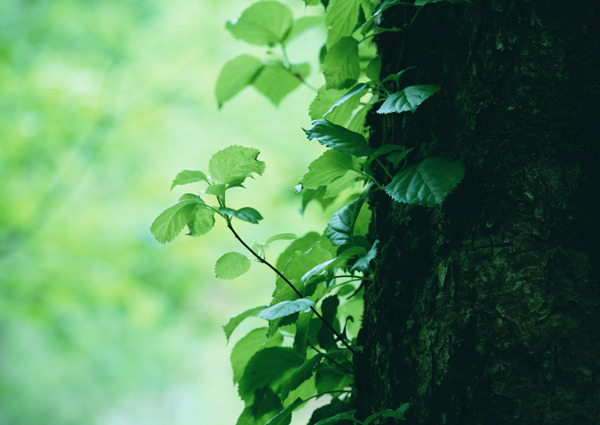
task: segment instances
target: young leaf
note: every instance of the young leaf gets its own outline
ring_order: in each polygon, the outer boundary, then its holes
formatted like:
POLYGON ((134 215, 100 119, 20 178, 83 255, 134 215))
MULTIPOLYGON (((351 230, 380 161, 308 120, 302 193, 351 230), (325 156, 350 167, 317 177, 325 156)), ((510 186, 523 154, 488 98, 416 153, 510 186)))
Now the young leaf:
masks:
POLYGON ((241 39, 251 44, 272 46, 282 42, 285 38, 292 25, 293 19, 292 13, 288 7, 278 2, 270 1, 260 1, 253 4, 243 11, 239 19, 226 22, 226 27, 232 34, 236 38, 241 39))
POLYGON ((354 169, 354 163, 350 154, 345 153, 333 150, 326 151, 309 165, 309 171, 305 174, 301 180, 303 187, 310 189, 317 189, 321 186, 326 186, 334 180, 343 176, 350 170, 354 169))
POLYGON ((328 9, 325 21, 328 32, 326 47, 329 48, 339 41, 342 37, 351 35, 358 21, 359 9, 361 0, 334 0, 328 9))
POLYGON ((285 40, 286 43, 311 28, 322 24, 324 19, 320 16, 304 16, 295 20, 293 24, 292 29, 289 33, 285 40))
POLYGON ((352 87, 358 79, 361 71, 359 58, 358 45, 358 41, 351 37, 343 37, 332 46, 327 52, 324 59, 322 69, 325 79, 327 88, 338 89, 344 89, 352 87))
POLYGON ((225 333, 228 342, 233 332, 242 321, 249 317, 254 317, 261 311, 269 306, 259 306, 247 310, 232 318, 231 318, 227 324, 222 327, 225 333))
POLYGON ((303 362, 303 358, 296 353, 293 349, 281 347, 268 347, 257 352, 249 361, 239 382, 238 390, 241 397, 244 401, 248 401, 253 398, 255 390, 268 386, 276 386, 285 380, 288 371, 293 370, 300 366, 303 362))
POLYGON ((296 234, 290 233, 282 233, 270 237, 265 241, 264 246, 268 246, 269 245, 273 242, 280 240, 293 240, 297 238, 296 234))
POLYGON ((208 182, 208 178, 207 178, 206 174, 201 171, 196 171, 184 170, 177 174, 177 175, 173 181, 171 187, 171 191, 175 187, 179 185, 183 185, 200 181, 208 182))
POLYGON ((269 339, 266 338, 268 327, 253 329, 236 343, 231 352, 230 359, 232 367, 234 384, 238 382, 250 358, 260 349, 273 346, 280 346, 283 341, 283 336, 278 333, 273 337, 269 339))
POLYGON ((440 90, 440 86, 436 85, 413 85, 392 94, 386 99, 377 111, 378 114, 397 113, 410 110, 413 114, 421 103, 440 90))
POLYGON ((441 204, 445 198, 458 184, 462 179, 464 175, 464 167, 461 162, 442 157, 434 157, 425 159, 419 163, 408 167, 400 171, 385 188, 386 193, 396 201, 412 204, 431 207, 437 204, 441 204))
POLYGON ((284 317, 302 311, 309 309, 314 303, 313 301, 307 298, 302 298, 292 301, 283 301, 268 308, 262 311, 257 316, 266 320, 272 320, 284 317))
POLYGON ((215 267, 215 275, 217 278, 229 280, 239 277, 248 271, 250 267, 250 260, 242 254, 235 252, 229 252, 220 257, 217 261, 215 267))
POLYGON ((255 79, 253 83, 254 87, 262 94, 270 100, 276 107, 283 99, 286 96, 299 86, 304 79, 308 76, 311 67, 306 63, 295 65, 290 69, 286 68, 281 62, 274 62, 265 65, 255 79))
POLYGON ((193 210, 188 217, 187 225, 189 229, 187 235, 192 236, 199 236, 203 235, 207 233, 214 227, 215 221, 214 214, 214 210, 211 209, 202 204, 197 204, 193 210))
POLYGON ((310 250, 314 246, 318 243, 322 236, 315 232, 309 232, 301 237, 294 240, 279 256, 276 262, 276 268, 281 271, 289 261, 295 256, 297 251, 304 253, 310 250))
POLYGON ((323 354, 319 353, 308 359, 297 369, 293 373, 290 377, 288 381, 283 385, 281 389, 281 394, 283 400, 288 397, 289 392, 297 388, 304 382, 310 378, 313 374, 313 370, 316 365, 323 359, 323 354))
POLYGON ((304 131, 309 140, 317 140, 323 145, 339 151, 351 154, 359 157, 369 155, 373 150, 369 145, 365 137, 358 133, 348 130, 341 126, 332 123, 324 119, 313 121, 310 129, 304 131))
POLYGON ((209 162, 209 171, 212 177, 215 181, 229 185, 241 185, 247 177, 250 177, 252 173, 262 175, 265 169, 265 163, 256 159, 260 152, 256 149, 233 145, 215 153, 211 158, 209 162))
POLYGON ((249 207, 244 207, 237 210, 232 209, 227 207, 219 207, 218 211, 234 217, 244 221, 256 224, 263 219, 262 215, 258 211, 253 208, 249 207))
POLYGON ((161 213, 153 222, 150 229, 152 233, 158 242, 163 243, 169 242, 175 239, 175 238, 189 221, 192 214, 199 203, 202 202, 200 198, 192 194, 188 194, 183 196, 180 201, 174 204, 161 213))
POLYGON ((294 402, 282 410, 278 414, 268 421, 265 425, 290 425, 292 412, 300 406, 306 402, 300 398, 297 398, 294 402))
POLYGON ((218 108, 222 108, 223 104, 252 83, 260 71, 263 67, 262 61, 255 57, 246 54, 242 54, 225 63, 218 76, 215 88, 215 93, 217 100, 218 108))

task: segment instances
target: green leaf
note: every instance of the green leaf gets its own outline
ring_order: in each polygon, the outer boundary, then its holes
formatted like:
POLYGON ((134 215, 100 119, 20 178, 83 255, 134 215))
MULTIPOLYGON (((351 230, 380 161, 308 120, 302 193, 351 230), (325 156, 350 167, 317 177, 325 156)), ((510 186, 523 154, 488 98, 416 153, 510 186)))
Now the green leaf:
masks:
POLYGON ((256 160, 260 152, 256 149, 233 145, 215 153, 211 158, 209 162, 209 170, 212 179, 217 182, 232 185, 241 185, 247 177, 251 177, 252 172, 261 175, 265 169, 265 162, 256 160))
POLYGON ((378 82, 380 80, 381 66, 381 58, 378 56, 370 61, 370 62, 365 69, 365 74, 370 80, 374 82, 378 82))
POLYGON ((329 6, 325 20, 328 35, 326 44, 329 49, 342 38, 351 35, 358 21, 360 0, 334 0, 329 6))
POLYGON ((309 165, 309 171, 305 174, 301 180, 303 186, 310 189, 316 189, 322 186, 327 185, 336 179, 345 175, 349 170, 353 170, 354 166, 353 160, 350 154, 345 153, 333 150, 326 151, 309 165))
POLYGON ((323 23, 323 16, 304 16, 295 20, 293 24, 292 29, 285 40, 286 43, 304 32, 309 29, 323 23))
POLYGON ((336 257, 334 258, 326 261, 314 267, 302 276, 301 281, 304 283, 312 277, 319 274, 323 271, 330 265, 335 262, 339 261, 340 257, 336 257))
POLYGON ((282 400, 288 397, 289 392, 297 388, 304 382, 310 378, 313 374, 313 370, 318 363, 324 358, 323 354, 319 353, 308 359, 297 369, 293 373, 290 377, 288 381, 282 386, 281 392, 282 400))
POLYGON ((222 184, 213 184, 209 185, 203 193, 204 194, 206 194, 216 196, 223 196, 227 188, 225 184, 221 183, 222 184))
MULTIPOLYGON (((324 320, 328 323, 335 329, 339 328, 336 317, 337 309, 339 305, 339 299, 337 295, 331 295, 323 300, 321 306, 321 310, 324 320)), ((322 349, 327 350, 335 345, 335 336, 329 327, 322 325, 317 335, 317 341, 322 349)))
POLYGON ((370 262, 376 258, 377 254, 377 246, 380 240, 376 239, 371 248, 367 253, 367 254, 359 258, 354 264, 351 269, 351 271, 357 270, 364 273, 370 269, 370 262))
POLYGON ((351 154, 359 157, 368 155, 374 150, 368 146, 366 138, 358 133, 348 130, 343 127, 323 119, 313 121, 310 129, 304 131, 309 140, 317 140, 323 145, 339 151, 351 154))
POLYGON ((283 42, 293 23, 293 17, 289 8, 281 3, 272 1, 260 1, 253 4, 243 11, 239 19, 226 22, 226 27, 235 38, 243 40, 251 44, 272 46, 279 43, 283 42))
POLYGON ((363 425, 369 425, 374 421, 379 418, 393 418, 399 420, 406 420, 405 415, 406 409, 407 411, 410 403, 405 403, 395 410, 390 409, 386 409, 372 414, 368 416, 365 420, 363 425))
POLYGON ((425 159, 419 163, 408 167, 400 171, 385 188, 386 193, 396 201, 412 204, 431 207, 437 204, 441 204, 445 198, 458 184, 462 179, 464 175, 464 167, 461 162, 442 157, 434 157, 425 159))
POLYGON ((268 330, 267 326, 253 330, 239 340, 232 349, 230 357, 232 367, 234 383, 237 383, 241 377, 248 362, 253 355, 260 349, 273 346, 280 346, 283 341, 283 336, 277 332, 272 338, 267 339, 266 335, 268 330))
POLYGON ((187 225, 189 229, 187 235, 192 236, 199 236, 203 235, 207 233, 214 227, 215 221, 214 214, 214 210, 211 209, 202 204, 198 204, 191 213, 188 217, 187 225))
POLYGON ((247 402, 253 398, 255 390, 268 386, 278 391, 280 385, 288 379, 289 375, 287 372, 293 371, 303 363, 303 358, 296 353, 293 349, 281 347, 268 347, 257 352, 249 361, 239 382, 238 390, 242 399, 247 402))
POLYGON ((222 327, 225 333, 228 342, 233 332, 242 321, 249 317, 254 317, 261 311, 269 306, 259 306, 247 310, 231 318, 227 324, 222 327))
POLYGON ((402 4, 406 4, 406 0, 384 0, 374 13, 367 19, 365 23, 361 26, 360 31, 364 36, 373 29, 375 22, 380 15, 386 10, 391 7, 395 5, 402 4))
POLYGON ((263 67, 263 64, 261 60, 250 55, 242 54, 225 63, 218 76, 215 88, 215 93, 217 100, 218 107, 221 108, 225 102, 232 98, 246 87, 252 84, 256 77, 263 67))
POLYGON ((264 246, 268 246, 269 245, 273 242, 281 240, 293 240, 297 238, 297 236, 293 233, 283 233, 272 236, 265 241, 264 246))
POLYGON ((263 425, 278 412, 282 410, 283 406, 281 401, 271 388, 267 387, 263 387, 254 391, 252 395, 249 399, 242 413, 235 425, 263 425))
MULTIPOLYGON (((341 90, 329 89, 324 85, 318 89, 316 97, 314 98, 309 107, 309 115, 312 120, 320 119, 330 110, 331 106, 345 94, 345 91, 341 90)), ((341 124, 343 123, 336 122, 336 123, 341 124)), ((330 121, 334 122, 331 118, 330 121)))
POLYGON ((217 261, 215 267, 215 275, 217 278, 229 280, 239 277, 248 271, 250 267, 250 260, 242 254, 235 252, 229 252, 220 257, 217 261))
POLYGON ((319 242, 322 236, 315 232, 310 232, 293 241, 279 256, 276 262, 276 268, 281 271, 290 260, 295 256, 297 251, 299 251, 303 253, 308 251, 319 242))
POLYGON ((297 398, 294 402, 282 410, 278 414, 268 421, 265 425, 289 425, 291 421, 291 416, 293 411, 306 402, 300 398, 297 398))
POLYGON ((290 93, 299 86, 308 75, 311 67, 306 63, 295 65, 290 69, 286 68, 281 62, 273 62, 266 64, 257 76, 253 83, 254 87, 267 98, 276 106, 290 93))
POLYGON ((189 196, 184 195, 180 201, 174 204, 161 213, 154 221, 151 226, 150 230, 158 242, 163 243, 169 242, 175 239, 175 238, 189 221, 199 203, 203 203, 200 198, 192 194, 186 194, 189 196))
POLYGON ((354 231, 354 227, 360 211, 366 199, 368 190, 365 190, 361 196, 333 214, 332 219, 328 222, 327 236, 333 245, 339 246, 353 243, 354 231))
POLYGON ((341 106, 345 104, 350 104, 353 110, 358 107, 360 99, 369 86, 366 84, 362 83, 356 85, 347 92, 333 104, 327 112, 323 116, 323 118, 327 117, 329 121, 329 115, 332 115, 335 110, 341 106))
POLYGON ((196 171, 184 170, 177 174, 177 175, 173 181, 171 187, 171 191, 175 187, 179 185, 183 185, 200 181, 208 182, 208 178, 207 178, 206 174, 201 171, 196 171))
POLYGON ((318 421, 331 418, 333 416, 339 413, 346 413, 349 406, 349 402, 343 402, 337 398, 333 398, 329 404, 320 407, 314 410, 307 425, 315 425, 318 421))
POLYGON ((350 422, 350 420, 354 422, 354 417, 356 410, 350 410, 352 411, 342 412, 337 414, 331 417, 318 421, 315 425, 336 425, 340 422, 345 420, 350 422))
POLYGON ((336 89, 344 89, 352 87, 358 79, 361 71, 359 58, 358 45, 358 41, 351 37, 343 37, 332 46, 327 52, 324 59, 322 69, 325 79, 327 88, 336 89))
POLYGON ((249 207, 244 207, 237 210, 232 209, 227 207, 221 207, 217 210, 223 213, 234 217, 244 221, 256 224, 264 218, 258 211, 253 208, 249 207))
POLYGON ((378 114, 397 113, 410 110, 413 114, 421 103, 440 90, 440 86, 436 85, 413 85, 392 94, 386 99, 377 111, 378 114))
POLYGON ((268 308, 262 311, 257 316, 266 320, 272 320, 287 316, 310 308, 314 303, 313 301, 307 298, 302 298, 292 301, 283 301, 268 308))

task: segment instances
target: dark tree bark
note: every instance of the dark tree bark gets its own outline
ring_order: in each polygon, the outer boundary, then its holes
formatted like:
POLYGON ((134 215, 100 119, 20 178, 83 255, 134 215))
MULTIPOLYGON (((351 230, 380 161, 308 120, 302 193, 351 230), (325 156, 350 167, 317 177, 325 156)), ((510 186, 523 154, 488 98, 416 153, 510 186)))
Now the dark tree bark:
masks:
MULTIPOLYGON (((431 209, 394 203, 385 193, 376 193, 371 200, 374 219, 370 233, 381 242, 374 284, 366 289, 364 325, 359 338, 364 354, 356 357, 357 408, 360 416, 409 402, 408 423, 461 425, 600 424, 600 189, 600 143, 598 135, 600 92, 600 18, 596 1, 567 2, 550 0, 476 1, 470 3, 426 5, 406 30, 378 36, 383 76, 414 65, 418 68, 405 74, 404 84, 440 84, 443 89, 411 113, 371 116, 372 144, 395 143, 415 148, 409 159, 415 161, 438 154, 461 160, 466 166, 465 179, 443 205, 431 209)), ((382 25, 400 27, 413 18, 415 8, 396 6, 389 9, 382 25)))

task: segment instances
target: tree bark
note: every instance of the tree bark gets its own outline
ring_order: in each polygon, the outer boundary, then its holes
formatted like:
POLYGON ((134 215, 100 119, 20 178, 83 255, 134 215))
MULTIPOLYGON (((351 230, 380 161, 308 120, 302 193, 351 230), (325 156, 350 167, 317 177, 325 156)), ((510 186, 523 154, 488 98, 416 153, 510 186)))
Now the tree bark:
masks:
MULTIPOLYGON (((452 4, 440 3, 425 5, 405 31, 380 35, 376 40, 382 60, 382 77, 416 65, 403 76, 403 84, 441 84, 441 91, 423 103, 415 113, 371 116, 371 144, 395 143, 415 148, 408 161, 440 155, 462 160, 467 170, 463 181, 442 205, 431 209, 395 203, 381 191, 370 200, 374 218, 370 232, 381 246, 373 284, 366 289, 363 328, 358 338, 364 352, 355 358, 358 416, 410 402, 408 424, 493 425, 561 424, 600 425, 600 199, 600 144, 598 133, 600 94, 599 10, 596 1, 494 1, 452 4)), ((387 10, 382 27, 401 27, 412 20, 416 9, 397 5, 387 10)))

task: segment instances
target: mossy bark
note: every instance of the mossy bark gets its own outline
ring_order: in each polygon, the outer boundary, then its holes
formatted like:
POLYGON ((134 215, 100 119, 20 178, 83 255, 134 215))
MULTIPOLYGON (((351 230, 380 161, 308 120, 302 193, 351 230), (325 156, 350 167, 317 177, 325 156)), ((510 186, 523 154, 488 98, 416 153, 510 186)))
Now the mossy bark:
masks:
MULTIPOLYGON (((374 218, 370 235, 381 242, 373 284, 366 288, 364 326, 359 338, 364 353, 356 358, 357 409, 360 416, 409 402, 408 423, 465 425, 600 424, 600 142, 598 132, 600 117, 600 18, 596 1, 567 2, 518 0, 426 5, 403 32, 383 34, 376 39, 382 60, 382 76, 416 65, 416 69, 405 73, 403 84, 441 84, 441 91, 422 104, 415 113, 371 116, 372 144, 395 143, 415 148, 409 162, 438 154, 461 160, 466 166, 465 179, 441 206, 429 209, 395 203, 382 191, 370 199, 374 218)), ((413 19, 416 8, 397 6, 389 9, 381 26, 400 27, 413 19)))

